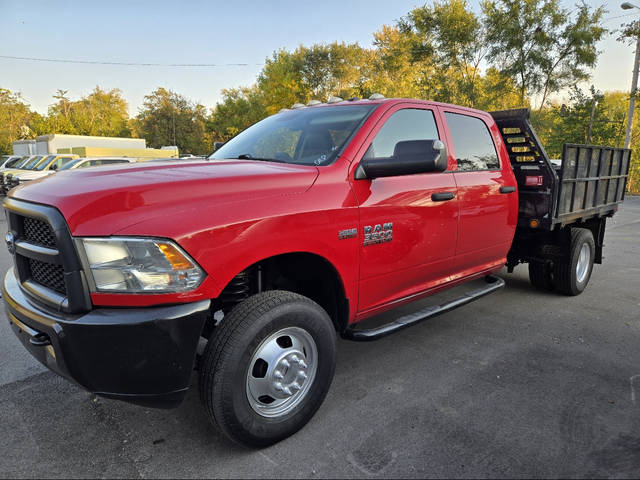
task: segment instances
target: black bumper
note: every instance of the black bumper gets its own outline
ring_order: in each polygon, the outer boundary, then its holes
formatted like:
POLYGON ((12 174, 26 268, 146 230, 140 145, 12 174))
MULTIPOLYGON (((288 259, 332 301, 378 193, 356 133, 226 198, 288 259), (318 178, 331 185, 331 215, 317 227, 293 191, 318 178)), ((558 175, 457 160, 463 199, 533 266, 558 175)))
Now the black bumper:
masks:
POLYGON ((170 408, 179 405, 187 391, 195 360, 197 346, 210 305, 210 300, 172 306, 145 308, 101 308, 82 315, 66 315, 35 304, 23 294, 12 268, 5 276, 2 289, 8 319, 14 332, 31 354, 48 368, 88 390, 97 394, 151 407, 170 408))

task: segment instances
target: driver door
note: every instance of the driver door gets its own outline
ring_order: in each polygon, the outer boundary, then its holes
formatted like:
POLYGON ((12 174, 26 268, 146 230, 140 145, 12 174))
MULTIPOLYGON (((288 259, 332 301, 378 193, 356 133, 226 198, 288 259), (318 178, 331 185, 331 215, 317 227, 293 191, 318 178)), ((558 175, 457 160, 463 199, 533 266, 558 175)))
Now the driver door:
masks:
MULTIPOLYGON (((447 282, 453 270, 458 223, 458 205, 456 184, 451 172, 431 172, 427 173, 360 180, 351 180, 359 206, 360 220, 360 282, 358 308, 359 315, 375 311, 394 301, 398 301, 447 282), (373 237, 383 241, 375 242, 367 241, 367 233, 379 233, 373 237)), ((439 114, 435 107, 431 108, 423 105, 398 105, 385 114, 360 150, 363 158, 392 157, 397 143, 403 141, 440 139, 446 143, 439 114)), ((357 158, 352 167, 352 173, 359 162, 357 158)))

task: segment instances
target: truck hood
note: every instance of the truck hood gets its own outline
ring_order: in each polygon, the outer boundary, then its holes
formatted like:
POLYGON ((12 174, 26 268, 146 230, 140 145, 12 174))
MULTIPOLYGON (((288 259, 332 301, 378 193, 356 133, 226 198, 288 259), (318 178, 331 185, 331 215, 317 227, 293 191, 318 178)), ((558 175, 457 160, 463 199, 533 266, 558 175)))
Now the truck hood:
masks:
POLYGON ((17 199, 54 206, 63 214, 73 235, 111 235, 129 226, 160 215, 174 217, 185 211, 197 211, 205 206, 214 205, 221 208, 236 202, 303 193, 311 187, 318 175, 317 167, 247 160, 203 160, 195 162, 175 161, 145 162, 108 167, 62 171, 11 190, 10 196, 17 199))

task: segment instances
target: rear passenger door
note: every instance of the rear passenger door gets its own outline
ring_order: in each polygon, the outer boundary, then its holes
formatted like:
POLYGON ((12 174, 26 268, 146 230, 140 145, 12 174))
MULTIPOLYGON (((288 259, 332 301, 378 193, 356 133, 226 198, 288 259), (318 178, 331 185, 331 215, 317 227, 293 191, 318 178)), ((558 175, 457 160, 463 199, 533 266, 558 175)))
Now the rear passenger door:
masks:
POLYGON ((464 110, 459 111, 444 109, 444 115, 450 138, 450 145, 457 164, 457 169, 454 174, 458 192, 459 220, 454 279, 506 263, 506 255, 511 245, 515 228, 516 217, 513 210, 515 192, 500 187, 516 185, 508 165, 501 165, 492 133, 483 118, 475 116, 464 110))

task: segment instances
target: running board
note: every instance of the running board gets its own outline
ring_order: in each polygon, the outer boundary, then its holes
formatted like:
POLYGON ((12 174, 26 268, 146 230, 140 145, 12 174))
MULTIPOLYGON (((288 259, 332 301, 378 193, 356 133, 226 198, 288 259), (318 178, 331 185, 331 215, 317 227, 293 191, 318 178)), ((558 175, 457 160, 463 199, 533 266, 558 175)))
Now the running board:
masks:
POLYGON ((487 285, 479 288, 474 289, 464 294, 460 297, 440 305, 430 306, 413 313, 403 316, 389 323, 376 328, 366 329, 360 329, 349 327, 342 334, 343 338, 356 341, 370 341, 375 340, 425 320, 455 309, 496 291, 504 287, 505 283, 503 279, 493 275, 485 277, 487 285))

